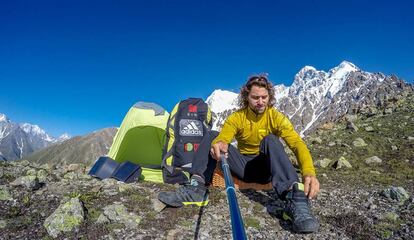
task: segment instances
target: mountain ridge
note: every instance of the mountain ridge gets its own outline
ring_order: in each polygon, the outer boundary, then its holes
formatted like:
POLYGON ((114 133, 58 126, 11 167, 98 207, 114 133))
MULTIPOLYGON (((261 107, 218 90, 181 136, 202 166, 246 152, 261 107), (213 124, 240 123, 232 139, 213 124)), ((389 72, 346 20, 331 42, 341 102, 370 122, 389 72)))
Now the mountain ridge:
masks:
POLYGON ((28 123, 16 123, 11 121, 4 113, 0 113, 0 160, 15 160, 27 156, 32 153, 36 151, 44 148, 54 144, 60 143, 71 138, 66 133, 57 138, 55 138, 46 133, 46 131, 41 128, 37 125, 32 124, 28 123))

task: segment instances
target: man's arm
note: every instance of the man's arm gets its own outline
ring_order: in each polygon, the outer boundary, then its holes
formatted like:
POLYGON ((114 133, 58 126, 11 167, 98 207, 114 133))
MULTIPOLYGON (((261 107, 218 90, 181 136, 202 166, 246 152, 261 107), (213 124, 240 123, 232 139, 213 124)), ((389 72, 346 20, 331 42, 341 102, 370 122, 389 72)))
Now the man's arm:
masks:
POLYGON ((293 126, 287 117, 280 113, 279 113, 276 130, 278 135, 283 138, 283 139, 289 147, 294 153, 298 161, 302 174, 303 181, 305 189, 304 190, 308 198, 314 198, 317 194, 319 192, 320 186, 318 179, 316 177, 316 173, 310 152, 306 145, 298 133, 294 130, 293 126))
POLYGON ((219 134, 212 142, 211 150, 210 151, 213 158, 218 161, 220 160, 220 155, 221 153, 225 153, 227 158, 228 145, 234 138, 234 137, 237 132, 237 120, 234 113, 228 117, 225 122, 219 134))

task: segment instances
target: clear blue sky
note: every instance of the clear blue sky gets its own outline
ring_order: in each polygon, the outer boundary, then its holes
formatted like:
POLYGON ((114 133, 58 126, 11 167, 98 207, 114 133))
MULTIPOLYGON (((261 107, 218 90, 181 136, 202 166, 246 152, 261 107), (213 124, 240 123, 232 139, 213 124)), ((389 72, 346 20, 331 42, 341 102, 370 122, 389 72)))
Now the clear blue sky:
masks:
POLYGON ((130 106, 137 101, 155 102, 170 111, 176 102, 187 97, 201 97, 205 99, 217 88, 236 91, 250 74, 267 72, 274 83, 290 85, 295 74, 306 64, 326 71, 345 60, 351 61, 365 71, 394 74, 412 83, 414 78, 414 4, 409 1, 364 1, 360 0, 336 1, 212 1, 193 0, 189 1, 79 1, 72 0, 52 1, 20 0, 16 1, 2 1, 0 11, 0 113, 5 113, 14 122, 28 122, 39 125, 54 136, 67 132, 73 135, 83 134, 106 127, 119 125, 130 106))

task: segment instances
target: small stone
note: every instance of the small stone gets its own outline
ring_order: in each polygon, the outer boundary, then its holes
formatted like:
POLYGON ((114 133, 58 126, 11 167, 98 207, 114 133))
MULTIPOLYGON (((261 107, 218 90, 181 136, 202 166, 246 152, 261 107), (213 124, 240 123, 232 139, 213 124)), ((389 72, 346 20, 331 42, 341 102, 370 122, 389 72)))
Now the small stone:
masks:
POLYGON ((15 161, 18 162, 19 165, 24 166, 29 166, 32 164, 27 160, 24 160, 20 161, 15 161))
POLYGON ((380 175, 381 173, 382 172, 376 171, 372 171, 371 169, 370 173, 373 174, 380 175))
POLYGON ((393 146, 392 144, 391 149, 394 151, 398 150, 398 147, 394 145, 393 146))
POLYGON ((324 159, 315 161, 315 166, 322 168, 325 168, 329 166, 332 160, 327 158, 322 158, 324 159))
POLYGON ((29 169, 26 173, 27 176, 37 176, 37 173, 35 169, 29 169))
POLYGON ((70 171, 77 172, 83 172, 85 168, 86 167, 80 164, 71 164, 69 165, 65 168, 66 173, 67 172, 72 172, 70 171))
POLYGON ((29 176, 25 176, 17 178, 17 179, 10 183, 11 186, 24 186, 29 189, 32 190, 36 190, 40 188, 41 186, 41 185, 37 177, 38 176, 34 176, 30 175, 29 176))
POLYGON ((349 122, 355 122, 357 120, 358 116, 356 115, 347 114, 346 116, 345 114, 345 120, 349 122))
POLYGON ((47 180, 48 172, 46 170, 42 169, 38 170, 40 171, 37 171, 36 175, 39 180, 39 182, 43 183, 47 182, 47 180))
POLYGON ((399 202, 405 202, 408 198, 409 200, 409 195, 406 190, 402 187, 391 187, 389 188, 384 190, 381 194, 386 197, 392 199, 396 200, 399 202))
POLYGON ((336 143, 334 142, 329 142, 328 145, 330 147, 332 147, 336 145, 336 143))
POLYGON ((325 130, 332 130, 334 128, 335 124, 332 122, 328 122, 330 123, 326 123, 321 126, 320 129, 325 130))
POLYGON ((340 157, 340 159, 336 161, 333 165, 333 166, 335 169, 339 169, 343 167, 350 168, 352 168, 352 166, 344 157, 340 157))
POLYGON ((77 180, 78 178, 78 174, 74 172, 69 172, 65 174, 63 178, 67 180, 77 180))
POLYGON ((98 186, 93 187, 91 190, 91 192, 96 193, 100 191, 102 187, 98 185, 98 186))
POLYGON ((103 213, 101 214, 100 214, 97 220, 98 225, 99 224, 108 223, 111 221, 107 218, 109 217, 106 217, 103 213))
POLYGON ((168 231, 166 239, 169 240, 173 240, 177 239, 178 236, 181 235, 180 231, 177 229, 173 229, 168 231))
POLYGON ((322 144, 322 139, 319 137, 314 137, 316 138, 311 138, 309 139, 312 144, 322 144))
POLYGON ((51 164, 47 163, 43 164, 39 167, 45 170, 48 170, 49 171, 53 169, 53 166, 51 164))
POLYGON ((394 222, 398 220, 399 216, 399 215, 394 212, 389 212, 384 215, 384 219, 388 220, 389 221, 394 222))
POLYGON ((132 187, 130 185, 123 183, 121 184, 119 184, 118 189, 119 192, 121 193, 126 192, 132 190, 132 187))
POLYGON ((377 209, 377 205, 373 204, 371 204, 367 207, 371 210, 377 209))
POLYGON ((380 158, 376 156, 371 156, 373 157, 370 157, 364 160, 365 163, 369 165, 370 164, 380 164, 382 163, 382 159, 380 159, 380 158))
POLYGON ((0 220, 0 229, 2 229, 6 227, 7 225, 7 221, 5 220, 0 220))
POLYGON ((366 127, 365 126, 365 131, 369 132, 373 132, 374 130, 374 128, 370 126, 366 127))
POLYGON ((153 209, 157 212, 161 212, 166 206, 165 204, 161 202, 157 199, 151 199, 153 209))
POLYGON ((347 122, 347 124, 346 128, 354 132, 357 132, 359 130, 357 126, 352 122, 347 122))
POLYGON ((358 138, 353 141, 353 145, 356 147, 362 147, 367 146, 367 145, 363 139, 362 138, 358 138))
POLYGON ((409 136, 406 138, 410 141, 414 141, 414 137, 410 136, 409 136))
POLYGON ((0 201, 4 201, 13 200, 13 199, 9 191, 5 185, 0 185, 0 201))

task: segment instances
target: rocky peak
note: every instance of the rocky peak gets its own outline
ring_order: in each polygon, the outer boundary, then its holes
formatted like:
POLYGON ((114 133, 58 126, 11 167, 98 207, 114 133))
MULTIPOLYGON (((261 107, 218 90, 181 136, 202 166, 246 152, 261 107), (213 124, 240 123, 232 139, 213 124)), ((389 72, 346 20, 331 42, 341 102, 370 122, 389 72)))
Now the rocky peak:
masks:
POLYGON ((3 122, 10 122, 10 121, 5 114, 0 113, 0 123, 3 122))

